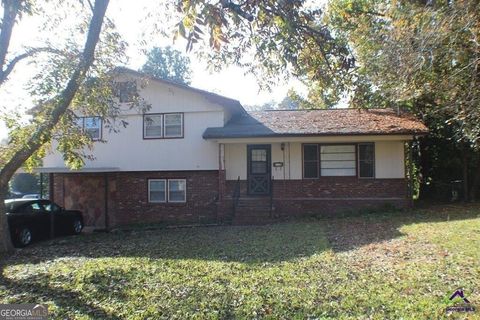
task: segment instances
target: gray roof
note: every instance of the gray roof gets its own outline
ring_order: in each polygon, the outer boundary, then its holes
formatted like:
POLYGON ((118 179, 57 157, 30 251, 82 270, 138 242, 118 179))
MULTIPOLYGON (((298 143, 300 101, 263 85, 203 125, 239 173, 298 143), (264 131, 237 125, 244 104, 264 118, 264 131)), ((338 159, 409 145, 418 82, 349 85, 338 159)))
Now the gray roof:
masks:
POLYGON ((231 119, 224 127, 208 127, 202 136, 206 139, 264 137, 307 136, 361 135, 388 135, 411 134, 425 134, 429 131, 424 124, 410 114, 404 113, 399 114, 391 109, 370 109, 366 110, 350 109, 323 109, 319 110, 278 110, 250 112, 231 119))

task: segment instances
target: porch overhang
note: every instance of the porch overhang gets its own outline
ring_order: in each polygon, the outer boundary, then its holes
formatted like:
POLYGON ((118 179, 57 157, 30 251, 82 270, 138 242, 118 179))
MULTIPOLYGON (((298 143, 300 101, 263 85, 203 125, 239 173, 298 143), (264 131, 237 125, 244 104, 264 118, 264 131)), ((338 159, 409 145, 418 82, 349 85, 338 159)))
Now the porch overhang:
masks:
POLYGON ((309 143, 307 142, 324 143, 344 143, 372 141, 409 141, 414 139, 415 135, 409 134, 400 134, 396 135, 352 135, 310 136, 288 136, 286 135, 282 136, 238 138, 214 138, 208 139, 219 143, 228 144, 241 143, 256 144, 273 143, 296 142, 309 143))
POLYGON ((99 173, 116 172, 120 171, 120 168, 116 167, 104 167, 86 168, 82 168, 77 170, 73 170, 65 167, 43 167, 41 168, 36 168, 35 167, 34 172, 39 173, 99 173))

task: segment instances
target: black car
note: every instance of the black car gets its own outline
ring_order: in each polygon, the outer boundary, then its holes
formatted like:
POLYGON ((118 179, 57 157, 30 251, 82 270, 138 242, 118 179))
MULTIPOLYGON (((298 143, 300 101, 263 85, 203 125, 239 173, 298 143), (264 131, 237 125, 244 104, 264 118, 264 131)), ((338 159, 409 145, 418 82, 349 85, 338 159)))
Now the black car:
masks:
POLYGON ((83 228, 83 219, 81 211, 71 210, 66 210, 54 203, 48 200, 34 199, 13 199, 5 201, 8 222, 13 243, 17 246, 22 247, 29 245, 34 240, 49 237, 52 224, 53 222, 54 235, 80 234, 83 228))

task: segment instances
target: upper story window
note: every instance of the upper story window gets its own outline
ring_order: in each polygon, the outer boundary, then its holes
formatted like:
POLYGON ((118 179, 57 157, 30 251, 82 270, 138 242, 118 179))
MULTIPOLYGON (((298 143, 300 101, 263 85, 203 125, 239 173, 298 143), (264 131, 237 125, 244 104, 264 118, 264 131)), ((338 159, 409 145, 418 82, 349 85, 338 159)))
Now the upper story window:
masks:
POLYGON ((92 140, 99 140, 101 139, 102 131, 102 121, 100 117, 80 117, 78 118, 77 119, 77 124, 86 134, 90 136, 92 140))
POLYGON ((133 102, 136 96, 137 92, 136 82, 134 81, 125 81, 121 82, 117 82, 115 85, 116 96, 118 97, 120 103, 124 103, 133 102))
POLYGON ((143 124, 144 131, 143 133, 144 139, 173 138, 183 138, 184 123, 183 122, 183 113, 168 113, 166 114, 145 114, 143 118, 143 124))

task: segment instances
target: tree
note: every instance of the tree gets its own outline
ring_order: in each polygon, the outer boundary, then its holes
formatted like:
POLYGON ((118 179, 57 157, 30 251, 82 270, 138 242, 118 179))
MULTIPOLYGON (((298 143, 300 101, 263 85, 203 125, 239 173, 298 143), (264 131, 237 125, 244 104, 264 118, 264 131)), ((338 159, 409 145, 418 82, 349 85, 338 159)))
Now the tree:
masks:
MULTIPOLYGON (((105 29, 109 31, 99 37, 109 0, 83 1, 66 1, 1 0, 4 13, 0 31, 0 86, 6 82, 17 64, 28 59, 37 65, 39 72, 31 78, 31 93, 37 104, 30 122, 25 126, 18 122, 16 114, 0 114, 10 129, 9 145, 1 147, 0 162, 0 217, 1 249, 8 251, 11 247, 3 200, 7 193, 8 183, 15 171, 22 165, 31 168, 38 164, 51 145, 52 137, 57 141, 56 148, 63 153, 67 165, 78 168, 82 165, 85 155, 82 150, 92 141, 75 126, 76 112, 114 118, 119 113, 119 108, 112 108, 112 69, 123 56, 125 47, 110 20, 106 20, 105 29), (76 19, 46 19, 49 24, 45 33, 52 32, 56 26, 66 21, 78 22, 71 30, 69 36, 58 47, 46 42, 44 47, 26 48, 25 53, 9 58, 9 46, 15 24, 21 22, 23 15, 44 15, 66 9, 72 10, 76 19), (36 10, 48 4, 55 6, 47 10, 36 10), (83 46, 79 46, 84 34, 88 35, 83 46), (43 59, 35 59, 41 55, 43 59)), ((199 0, 177 0, 176 4, 182 17, 177 26, 177 35, 187 38, 187 50, 191 50, 194 44, 203 39, 207 42, 202 54, 217 68, 234 63, 261 77, 263 86, 269 87, 280 77, 292 73, 301 76, 307 74, 312 79, 328 81, 331 74, 343 75, 353 68, 354 62, 347 46, 339 46, 326 26, 317 24, 322 10, 308 7, 306 0, 285 1, 267 0, 251 0, 238 4, 229 0, 210 2, 199 0), (317 55, 319 59, 310 59, 309 53, 317 55), (244 59, 253 53, 253 62, 244 59)))
POLYGON ((266 89, 277 83, 279 79, 294 75, 306 80, 331 81, 333 73, 339 77, 347 74, 354 66, 354 60, 348 47, 337 41, 326 24, 321 23, 322 10, 310 1, 304 0, 285 1, 269 0, 251 0, 240 2, 228 0, 211 1, 195 0, 176 0, 177 9, 180 14, 180 21, 177 25, 175 37, 184 37, 187 41, 187 51, 191 50, 194 46, 215 70, 220 70, 223 66, 233 64, 247 69, 249 73, 256 75, 260 85, 266 89))
POLYGON ((182 55, 180 51, 174 49, 169 46, 163 48, 155 47, 148 53, 146 62, 141 69, 141 71, 154 77, 165 79, 184 84, 190 84, 191 78, 190 59, 182 55))
POLYGON ((23 194, 28 193, 39 193, 40 189, 40 187, 38 177, 32 174, 26 173, 19 173, 14 175, 12 179, 11 178, 10 186, 13 191, 19 192, 23 194))
MULTIPOLYGON (((455 164, 463 163, 464 197, 474 199, 480 183, 480 49, 479 43, 480 33, 478 1, 472 0, 450 1, 424 1, 364 0, 360 1, 344 0, 332 0, 329 4, 324 22, 336 30, 337 40, 350 47, 357 61, 357 68, 346 77, 334 77, 329 84, 319 83, 315 85, 318 89, 331 90, 333 96, 347 92, 351 99, 352 106, 361 107, 378 107, 389 106, 408 109, 423 119, 431 130, 430 138, 444 146, 436 149, 427 141, 432 158, 442 156, 435 161, 446 163, 445 157, 460 157, 447 169, 437 163, 433 166, 446 170, 450 174, 425 172, 425 177, 452 177, 451 173, 455 172, 455 164), (441 150, 452 150, 451 154, 447 155, 441 150), (478 161, 473 167, 471 161, 478 161)), ((430 164, 434 161, 423 161, 430 164)))
MULTIPOLYGON (((68 47, 61 50, 50 47, 29 49, 23 54, 8 58, 10 43, 14 26, 21 21, 23 15, 32 15, 37 12, 35 6, 42 4, 33 1, 9 0, 3 0, 2 5, 4 13, 0 31, 0 84, 4 84, 8 79, 16 65, 21 61, 33 57, 41 52, 49 53, 45 64, 41 66, 42 74, 33 79, 38 81, 32 87, 38 98, 39 109, 29 125, 22 127, 14 119, 3 116, 12 131, 7 146, 3 148, 0 157, 0 219, 1 251, 10 251, 12 247, 5 212, 4 200, 8 192, 8 184, 14 173, 26 162, 32 164, 39 160, 45 151, 45 146, 51 139, 54 133, 73 120, 69 108, 74 100, 82 98, 76 95, 83 90, 89 91, 83 86, 95 59, 95 53, 100 36, 109 0, 97 0, 87 8, 82 6, 84 19, 80 19, 80 25, 85 23, 82 29, 86 35, 82 49, 75 47, 75 37, 67 38, 68 47)), ((109 45, 99 46, 100 50, 107 51, 111 50, 110 45, 116 43, 115 34, 110 34, 105 41, 109 45)), ((67 6, 77 7, 67 2, 67 6)), ((63 141, 64 147, 68 138, 63 141)), ((98 72, 102 69, 97 65, 98 72)), ((79 147, 73 143, 73 147, 79 147)))

